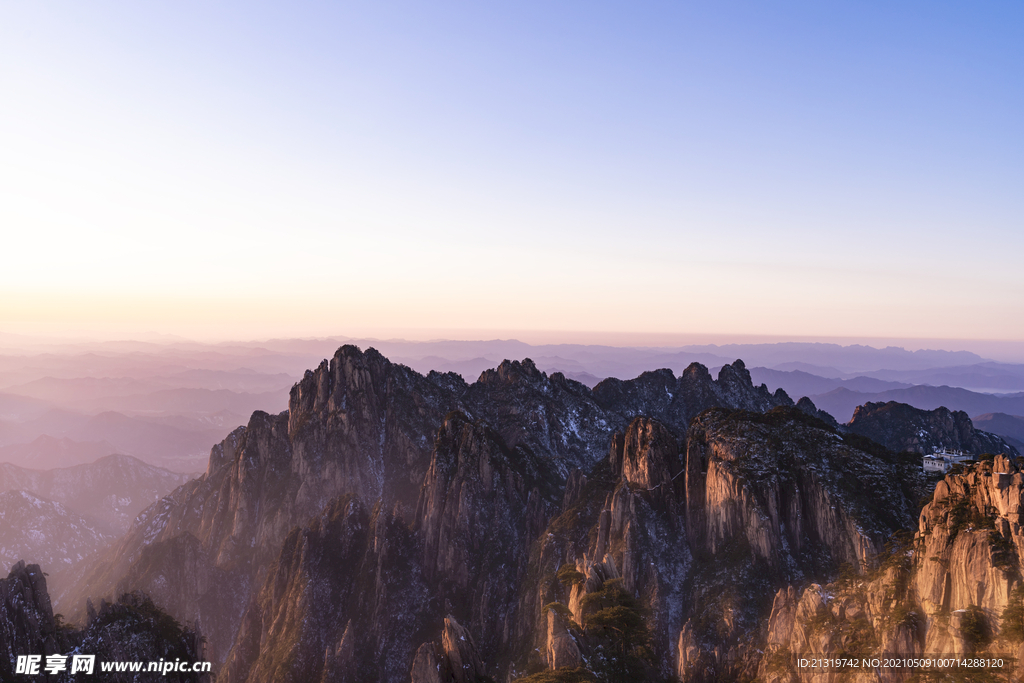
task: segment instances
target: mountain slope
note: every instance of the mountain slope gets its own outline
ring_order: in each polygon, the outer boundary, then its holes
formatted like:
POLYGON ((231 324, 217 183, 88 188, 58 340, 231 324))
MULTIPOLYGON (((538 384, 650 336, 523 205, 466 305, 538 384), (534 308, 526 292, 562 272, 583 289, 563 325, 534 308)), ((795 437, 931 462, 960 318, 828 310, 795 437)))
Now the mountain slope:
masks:
POLYGON ((897 402, 867 403, 857 408, 851 421, 843 427, 846 431, 867 437, 895 451, 911 451, 923 454, 931 453, 939 447, 974 454, 988 454, 1005 453, 1015 456, 1020 453, 999 436, 976 429, 967 414, 961 411, 952 412, 944 408, 927 411, 897 402))
POLYGON ((955 411, 962 411, 970 415, 977 415, 995 412, 1014 414, 1024 413, 1024 396, 1019 394, 1003 395, 986 394, 948 386, 915 386, 907 388, 887 390, 882 392, 866 393, 841 387, 825 393, 810 396, 817 406, 833 415, 839 422, 848 421, 856 407, 869 402, 882 403, 893 401, 912 405, 920 409, 931 410, 942 407, 955 411))
POLYGON ((59 571, 79 562, 115 539, 113 535, 102 531, 96 524, 72 512, 59 503, 43 499, 25 491, 5 491, 0 494, 0 566, 10 566, 22 560, 47 567, 51 571, 59 571))
POLYGON ((1008 415, 1004 413, 988 413, 973 418, 973 423, 977 426, 1002 437, 1019 450, 1024 450, 1024 417, 1016 415, 1008 415))
POLYGON ((0 491, 23 490, 62 504, 70 510, 91 520, 107 533, 123 534, 141 511, 192 477, 155 467, 130 456, 110 455, 89 464, 43 471, 21 468, 8 463, 0 463, 0 491))

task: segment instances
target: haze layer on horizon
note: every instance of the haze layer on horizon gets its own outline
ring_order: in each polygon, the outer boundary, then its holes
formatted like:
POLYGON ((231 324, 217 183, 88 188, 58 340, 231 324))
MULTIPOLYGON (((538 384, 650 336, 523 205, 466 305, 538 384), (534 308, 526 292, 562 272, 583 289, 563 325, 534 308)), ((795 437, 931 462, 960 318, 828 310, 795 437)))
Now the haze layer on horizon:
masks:
POLYGON ((530 330, 559 330, 563 340, 624 344, 699 343, 747 340, 1024 340, 1024 281, 1018 273, 1024 246, 1024 91, 1021 5, 798 3, 779 6, 527 2, 508 7, 441 4, 245 4, 9 3, 0 10, 0 211, 5 257, 0 273, 0 331, 132 338, 150 331, 206 340, 340 335, 445 338, 530 337, 530 330))

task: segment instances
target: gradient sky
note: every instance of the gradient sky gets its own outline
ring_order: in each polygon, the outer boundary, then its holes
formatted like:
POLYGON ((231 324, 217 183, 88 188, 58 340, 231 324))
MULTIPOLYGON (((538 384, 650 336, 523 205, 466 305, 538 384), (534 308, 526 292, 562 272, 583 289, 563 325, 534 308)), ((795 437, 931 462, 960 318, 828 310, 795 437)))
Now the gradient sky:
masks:
POLYGON ((0 331, 86 329, 115 334, 152 331, 198 337, 389 334, 459 336, 459 331, 523 331, 1024 340, 1024 3, 812 2, 218 3, 7 2, 0 10, 0 331))

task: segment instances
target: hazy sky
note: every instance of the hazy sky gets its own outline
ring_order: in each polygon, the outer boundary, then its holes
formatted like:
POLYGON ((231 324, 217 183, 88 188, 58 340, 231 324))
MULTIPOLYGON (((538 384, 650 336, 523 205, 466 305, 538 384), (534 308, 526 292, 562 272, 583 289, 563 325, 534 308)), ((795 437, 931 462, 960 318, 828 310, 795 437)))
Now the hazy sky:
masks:
POLYGON ((93 329, 118 334, 148 330, 193 336, 380 334, 402 331, 549 330, 677 334, 1024 339, 1024 4, 1017 2, 649 2, 367 3, 51 2, 0 3, 0 330, 93 329))

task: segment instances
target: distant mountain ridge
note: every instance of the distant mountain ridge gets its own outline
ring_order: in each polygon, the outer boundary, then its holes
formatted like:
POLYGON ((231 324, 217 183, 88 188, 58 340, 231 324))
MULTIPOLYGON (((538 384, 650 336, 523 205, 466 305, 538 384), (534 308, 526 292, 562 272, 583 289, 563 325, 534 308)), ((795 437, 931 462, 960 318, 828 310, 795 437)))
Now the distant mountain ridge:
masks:
POLYGON ((978 427, 1001 436, 1024 453, 1024 416, 1010 415, 1003 413, 990 413, 974 417, 973 422, 978 427))
POLYGON ((976 429, 968 415, 961 411, 951 411, 943 407, 928 411, 894 401, 886 403, 867 403, 857 408, 850 422, 842 427, 844 431, 864 436, 896 452, 909 451, 928 455, 939 449, 955 450, 977 455, 984 454, 1005 454, 1014 457, 1020 454, 1015 447, 996 434, 976 429))
POLYGON ((18 467, 9 463, 0 463, 0 491, 23 490, 40 497, 60 503, 69 509, 92 520, 105 533, 120 535, 126 531, 136 516, 155 501, 192 479, 194 475, 177 473, 150 465, 132 456, 110 455, 88 464, 42 471, 18 467))
POLYGON ((827 393, 809 396, 816 405, 832 415, 841 422, 848 421, 852 416, 855 408, 866 403, 884 403, 892 401, 909 404, 922 409, 931 410, 941 407, 963 411, 970 415, 978 415, 990 413, 1024 414, 1024 394, 996 395, 979 393, 956 387, 948 387, 912 386, 910 387, 870 393, 859 392, 840 387, 827 393))
POLYGON ((58 438, 44 434, 27 443, 8 444, 0 446, 0 466, 7 464, 41 470, 73 466, 90 463, 102 457, 116 453, 118 448, 106 441, 78 441, 65 437, 58 438))
POLYGON ((861 376, 845 379, 824 377, 800 370, 785 371, 761 367, 750 368, 752 378, 755 383, 765 383, 770 389, 782 388, 792 396, 805 396, 812 397, 824 394, 841 387, 854 391, 869 392, 878 392, 901 388, 909 388, 911 384, 887 381, 865 376, 861 376))
POLYGON ((66 569, 79 562, 114 540, 116 536, 59 503, 39 497, 27 491, 9 490, 0 492, 0 566, 10 566, 22 560, 43 565, 52 573, 66 569))
MULTIPOLYGON (((66 439, 81 443, 106 443, 113 447, 104 454, 119 453, 128 454, 175 468, 179 471, 195 471, 205 459, 199 455, 208 452, 209 444, 223 437, 233 426, 223 427, 192 420, 192 429, 163 423, 160 417, 129 416, 113 411, 90 415, 59 409, 52 409, 34 419, 18 423, 0 422, 0 456, 23 467, 34 467, 39 453, 52 453, 52 440, 66 439), (41 436, 46 438, 37 443, 41 436)), ((64 462, 60 465, 82 464, 82 460, 91 458, 92 450, 84 454, 74 453, 75 463, 64 462)), ((58 462, 49 458, 42 466, 54 466, 58 462)))

